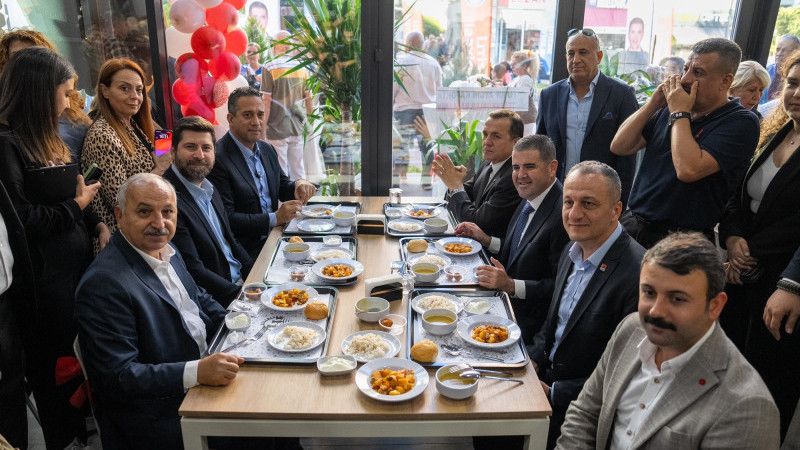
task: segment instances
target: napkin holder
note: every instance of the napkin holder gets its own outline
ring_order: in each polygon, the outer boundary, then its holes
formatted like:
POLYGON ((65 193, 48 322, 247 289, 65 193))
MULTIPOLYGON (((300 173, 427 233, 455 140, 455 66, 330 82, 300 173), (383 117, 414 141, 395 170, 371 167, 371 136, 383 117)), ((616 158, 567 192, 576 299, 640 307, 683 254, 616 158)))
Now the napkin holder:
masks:
POLYGON ((357 221, 357 234, 378 235, 384 235, 384 224, 385 216, 381 214, 359 214, 356 219, 357 221))
POLYGON ((365 296, 370 297, 378 297, 386 299, 388 301, 401 300, 403 292, 402 285, 402 278, 400 274, 391 274, 365 280, 365 296))

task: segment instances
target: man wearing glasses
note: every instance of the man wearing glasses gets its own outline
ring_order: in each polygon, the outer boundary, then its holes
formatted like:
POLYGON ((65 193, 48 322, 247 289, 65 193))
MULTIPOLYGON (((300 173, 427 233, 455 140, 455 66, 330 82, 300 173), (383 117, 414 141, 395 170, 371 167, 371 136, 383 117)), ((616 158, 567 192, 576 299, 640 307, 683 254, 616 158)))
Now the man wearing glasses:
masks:
POLYGON ((622 182, 622 203, 626 204, 634 176, 635 156, 619 156, 611 153, 610 144, 618 128, 638 107, 633 88, 619 81, 608 78, 598 70, 603 56, 597 35, 590 29, 572 29, 568 34, 566 57, 569 78, 560 81, 541 91, 536 133, 548 135, 555 144, 558 163, 558 179, 563 181, 566 173, 576 164, 585 160, 596 160, 607 164, 616 170, 622 182))

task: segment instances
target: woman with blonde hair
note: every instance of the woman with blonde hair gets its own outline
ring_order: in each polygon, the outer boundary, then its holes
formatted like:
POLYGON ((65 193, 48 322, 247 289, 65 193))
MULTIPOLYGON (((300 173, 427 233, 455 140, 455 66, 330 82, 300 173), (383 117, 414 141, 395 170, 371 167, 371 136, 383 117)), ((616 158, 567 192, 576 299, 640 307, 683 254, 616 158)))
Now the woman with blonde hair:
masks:
POLYGON ((167 152, 160 156, 156 156, 154 146, 154 127, 150 112, 150 101, 145 92, 145 77, 141 68, 134 62, 128 59, 120 58, 106 61, 102 66, 99 72, 94 108, 98 114, 96 119, 89 129, 84 144, 81 164, 84 171, 94 162, 103 172, 100 180, 103 186, 92 204, 92 208, 109 227, 113 233, 117 228, 114 213, 117 193, 123 182, 136 173, 150 172, 161 176, 171 164, 171 153, 167 152))
POLYGON ((530 88, 528 112, 518 112, 524 123, 524 136, 533 134, 537 116, 536 81, 538 79, 539 65, 539 60, 538 56, 535 52, 527 51, 517 51, 512 54, 511 61, 513 73, 517 76, 509 83, 509 87, 530 88))
POLYGON ((728 267, 726 271, 728 300, 720 317, 720 323, 728 336, 740 349, 749 362, 759 373, 772 394, 780 412, 781 436, 785 435, 800 395, 800 386, 797 381, 800 370, 800 333, 787 334, 784 330, 770 331, 765 322, 766 311, 774 308, 772 296, 777 287, 781 289, 782 274, 800 245, 800 129, 800 51, 796 51, 787 58, 781 69, 781 76, 784 81, 780 102, 774 113, 762 123, 761 136, 758 148, 737 195, 730 200, 719 226, 720 241, 727 249, 728 267))
POLYGON ((729 97, 740 98, 740 103, 747 109, 751 110, 760 116, 757 110, 758 103, 765 89, 769 87, 771 80, 769 74, 765 68, 755 61, 747 60, 740 63, 729 90, 729 97))

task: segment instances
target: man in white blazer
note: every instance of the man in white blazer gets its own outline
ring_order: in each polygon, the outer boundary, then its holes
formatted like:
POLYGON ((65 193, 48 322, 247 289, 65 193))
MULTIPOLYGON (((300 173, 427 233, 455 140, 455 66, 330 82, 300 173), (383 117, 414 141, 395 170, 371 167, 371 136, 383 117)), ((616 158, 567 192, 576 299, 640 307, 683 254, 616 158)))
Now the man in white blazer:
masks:
POLYGON ((679 233, 668 236, 647 252, 642 261, 638 315, 632 314, 622 321, 608 345, 598 365, 577 399, 569 407, 557 446, 561 449, 599 448, 621 449, 682 449, 686 448, 777 449, 779 445, 779 419, 777 409, 765 384, 715 322, 728 298, 724 292, 724 268, 715 247, 699 233, 679 233))

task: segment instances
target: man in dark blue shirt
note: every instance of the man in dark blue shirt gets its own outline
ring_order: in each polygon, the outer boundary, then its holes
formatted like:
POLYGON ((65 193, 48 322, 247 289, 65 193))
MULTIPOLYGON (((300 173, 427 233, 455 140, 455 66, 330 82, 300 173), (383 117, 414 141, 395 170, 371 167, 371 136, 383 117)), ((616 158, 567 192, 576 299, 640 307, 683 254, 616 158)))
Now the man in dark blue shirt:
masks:
POLYGON ((649 102, 623 123, 611 144, 611 151, 618 155, 630 155, 647 146, 646 151, 630 195, 629 208, 620 221, 629 233, 642 245, 649 248, 672 231, 700 231, 713 241, 713 228, 720 218, 725 204, 743 177, 758 141, 759 125, 757 117, 737 102, 728 100, 727 93, 741 58, 741 48, 731 40, 711 37, 695 44, 684 69, 684 77, 671 76, 657 90, 649 102))

